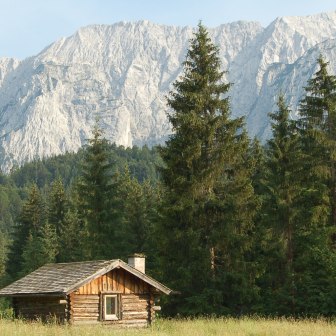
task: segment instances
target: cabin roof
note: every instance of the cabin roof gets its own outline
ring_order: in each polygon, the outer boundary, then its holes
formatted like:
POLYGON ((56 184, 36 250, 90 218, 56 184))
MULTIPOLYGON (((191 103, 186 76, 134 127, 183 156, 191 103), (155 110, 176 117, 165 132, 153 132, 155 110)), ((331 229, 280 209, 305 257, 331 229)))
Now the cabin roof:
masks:
POLYGON ((37 295, 49 295, 64 296, 76 290, 87 283, 114 269, 121 268, 139 278, 163 293, 168 295, 172 293, 172 290, 147 275, 136 269, 119 259, 114 260, 105 260, 63 263, 47 264, 39 268, 31 273, 0 290, 0 296, 14 296, 37 295))

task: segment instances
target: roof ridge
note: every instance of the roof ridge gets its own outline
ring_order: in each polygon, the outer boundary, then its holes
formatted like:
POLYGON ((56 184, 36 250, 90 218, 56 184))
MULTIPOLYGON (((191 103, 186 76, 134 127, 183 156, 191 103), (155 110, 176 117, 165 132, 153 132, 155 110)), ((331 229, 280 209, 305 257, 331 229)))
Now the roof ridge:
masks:
POLYGON ((85 263, 102 262, 112 262, 121 259, 100 259, 98 260, 89 260, 81 261, 67 262, 57 263, 59 262, 53 263, 49 263, 45 264, 39 268, 46 266, 51 265, 61 265, 78 264, 85 263))

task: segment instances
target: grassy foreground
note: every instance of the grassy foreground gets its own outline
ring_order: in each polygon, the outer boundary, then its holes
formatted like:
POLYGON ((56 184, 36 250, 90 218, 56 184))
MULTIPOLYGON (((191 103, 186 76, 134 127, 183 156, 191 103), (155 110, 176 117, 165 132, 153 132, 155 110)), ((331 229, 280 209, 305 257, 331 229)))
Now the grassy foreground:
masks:
POLYGON ((63 336, 67 335, 80 336, 105 336, 109 335, 124 336, 182 336, 199 336, 203 335, 238 336, 313 336, 336 336, 336 323, 319 320, 315 321, 311 320, 303 320, 297 321, 285 319, 270 319, 254 318, 232 319, 219 318, 217 319, 174 320, 159 320, 152 327, 145 329, 112 329, 106 326, 102 326, 98 325, 92 326, 49 325, 44 325, 37 322, 30 323, 21 321, 0 320, 0 336, 40 336, 44 335, 53 336, 63 336))

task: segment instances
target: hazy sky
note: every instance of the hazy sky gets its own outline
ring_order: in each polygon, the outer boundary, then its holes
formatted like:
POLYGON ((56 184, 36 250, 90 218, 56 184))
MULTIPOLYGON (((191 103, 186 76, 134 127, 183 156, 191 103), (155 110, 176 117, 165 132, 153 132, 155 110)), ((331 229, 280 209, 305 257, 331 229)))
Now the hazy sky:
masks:
POLYGON ((4 56, 22 58, 36 54, 45 47, 61 37, 72 35, 78 28, 91 24, 111 24, 121 21, 149 20, 156 23, 185 26, 196 26, 200 19, 207 27, 214 27, 224 23, 240 20, 259 21, 265 27, 276 18, 280 16, 307 15, 336 10, 336 0, 330 0, 18 0, 0 0, 0 57, 4 56))

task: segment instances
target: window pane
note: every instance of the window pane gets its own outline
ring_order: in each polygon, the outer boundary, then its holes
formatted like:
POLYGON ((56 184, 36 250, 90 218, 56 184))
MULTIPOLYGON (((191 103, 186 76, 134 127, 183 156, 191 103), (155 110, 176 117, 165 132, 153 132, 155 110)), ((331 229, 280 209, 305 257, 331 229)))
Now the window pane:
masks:
POLYGON ((109 315, 116 315, 116 297, 106 297, 106 314, 109 315))

